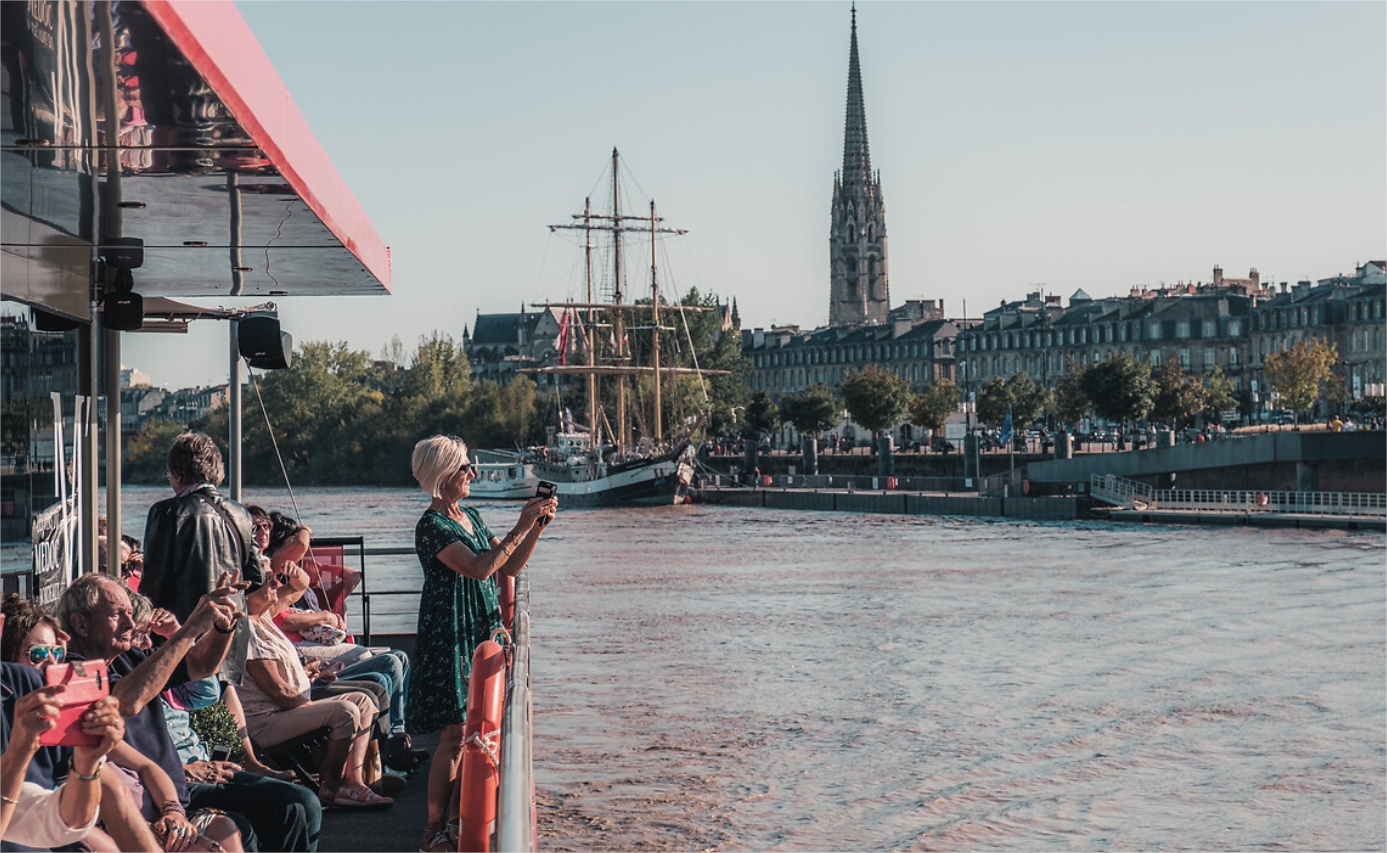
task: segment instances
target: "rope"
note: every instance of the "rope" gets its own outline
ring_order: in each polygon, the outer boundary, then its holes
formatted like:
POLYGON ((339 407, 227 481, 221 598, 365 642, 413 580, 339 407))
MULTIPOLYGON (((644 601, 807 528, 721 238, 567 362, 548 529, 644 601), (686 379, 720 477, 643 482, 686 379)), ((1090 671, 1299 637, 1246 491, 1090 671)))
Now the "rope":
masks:
POLYGON ((465 745, 473 746, 485 754, 499 772, 500 761, 496 742, 499 738, 499 731, 492 731, 483 737, 479 732, 473 734, 464 741, 465 745))
POLYGON ((296 520, 302 525, 302 516, 280 450, 259 386, 255 379, 253 371, 246 358, 248 379, 256 394, 271 442, 288 491, 296 520))

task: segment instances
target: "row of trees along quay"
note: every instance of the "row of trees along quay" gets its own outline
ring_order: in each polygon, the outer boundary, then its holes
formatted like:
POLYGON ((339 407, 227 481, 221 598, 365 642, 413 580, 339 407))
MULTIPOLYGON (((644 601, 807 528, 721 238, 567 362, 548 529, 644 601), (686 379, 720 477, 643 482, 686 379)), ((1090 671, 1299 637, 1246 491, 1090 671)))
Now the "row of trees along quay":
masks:
MULTIPOLYGON (((1161 423, 1172 428, 1202 416, 1215 421, 1237 406, 1233 383, 1218 367, 1199 375, 1187 375, 1174 355, 1158 368, 1136 360, 1128 353, 1119 353, 1086 369, 1071 361, 1053 390, 1040 386, 1023 371, 1008 378, 992 377, 977 390, 975 408, 977 427, 1001 427, 1009 411, 1018 431, 1047 416, 1061 428, 1069 428, 1092 416, 1120 425, 1119 442, 1128 425, 1161 423)), ((841 412, 877 437, 903 421, 938 433, 959 410, 964 395, 954 383, 932 382, 912 396, 907 380, 878 365, 848 376, 838 387, 839 395, 819 382, 797 395, 786 395, 776 407, 764 391, 757 393, 746 413, 745 433, 771 434, 786 422, 802 434, 816 436, 840 424, 841 412)), ((1283 408, 1293 411, 1297 417, 1322 397, 1341 404, 1348 402, 1344 383, 1335 379, 1334 368, 1338 358, 1334 343, 1310 339, 1264 359, 1263 374, 1283 408)), ((1368 412, 1382 409, 1383 400, 1365 400, 1368 412)))
MULTIPOLYGON (((293 484, 411 485, 408 458, 415 442, 433 433, 460 434, 475 448, 518 448, 540 444, 565 406, 586 423, 586 399, 581 385, 545 388, 521 374, 503 383, 473 379, 465 352, 450 337, 436 333, 421 340, 407 359, 397 338, 378 359, 342 343, 308 342, 299 347, 292 369, 256 374, 243 427, 243 460, 246 483, 268 484, 280 481, 280 458, 293 484)), ((843 414, 876 437, 904 422, 938 433, 962 405, 963 391, 954 383, 931 383, 912 395, 908 382, 880 364, 851 375, 833 390, 820 383, 775 402, 762 390, 752 396, 744 381, 748 368, 733 333, 721 333, 712 314, 689 314, 692 353, 686 345, 668 354, 666 363, 723 370, 701 384, 693 377, 667 378, 662 402, 668 422, 703 423, 704 437, 759 439, 790 423, 800 434, 817 437, 841 425, 843 414)), ((976 389, 974 427, 1001 427, 1008 410, 1018 431, 1046 416, 1057 429, 1070 428, 1092 415, 1124 427, 1144 421, 1175 426, 1201 416, 1215 419, 1236 406, 1232 383, 1218 368, 1201 375, 1186 375, 1174 358, 1155 368, 1122 353, 1084 369, 1072 363, 1052 391, 1023 374, 991 378, 976 389)), ((1340 402, 1345 383, 1332 381, 1337 352, 1332 342, 1312 339, 1264 359, 1263 374, 1284 408, 1301 413, 1321 397, 1340 402)), ((123 473, 129 483, 162 483, 167 449, 184 424, 154 419, 128 437, 123 473)), ((223 442, 228 433, 225 406, 191 425, 223 442)), ((688 305, 714 304, 716 296, 687 295, 688 305)), ((638 398, 651 398, 648 378, 634 390, 638 398)))

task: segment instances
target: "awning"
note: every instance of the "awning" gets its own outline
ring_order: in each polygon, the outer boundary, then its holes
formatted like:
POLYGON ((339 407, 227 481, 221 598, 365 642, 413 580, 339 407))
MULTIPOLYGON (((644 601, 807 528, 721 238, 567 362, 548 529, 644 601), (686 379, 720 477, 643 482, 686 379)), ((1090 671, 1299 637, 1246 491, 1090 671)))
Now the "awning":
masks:
POLYGON ((389 251, 307 125, 248 25, 231 2, 121 2, 110 3, 43 2, 3 3, 6 80, 0 173, 4 215, 2 234, 4 296, 86 320, 91 260, 109 235, 144 240, 144 264, 134 271, 135 291, 145 296, 265 298, 290 295, 385 295, 391 290, 389 251), (120 169, 106 169, 112 157, 120 169))

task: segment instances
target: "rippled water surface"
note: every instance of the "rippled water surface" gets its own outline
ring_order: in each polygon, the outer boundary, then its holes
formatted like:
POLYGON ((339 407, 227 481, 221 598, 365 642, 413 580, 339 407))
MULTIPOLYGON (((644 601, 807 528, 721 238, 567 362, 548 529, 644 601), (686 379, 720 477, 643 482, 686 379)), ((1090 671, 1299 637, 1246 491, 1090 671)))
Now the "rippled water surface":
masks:
MULTIPOLYGON (((1379 534, 1080 524, 1040 524, 699 507, 573 512, 560 515, 532 563, 536 764, 543 850, 1380 850, 1387 846, 1387 595, 1386 538, 1379 534)), ((364 532, 376 544, 409 544, 423 498, 410 491, 315 490, 298 495, 306 520, 321 534, 364 532)), ((417 585, 417 568, 408 560, 374 571, 380 583, 417 585)), ((504 533, 518 510, 514 504, 481 508, 492 527, 504 533)), ((146 503, 137 489, 126 504, 127 530, 139 536, 146 503)), ((280 508, 282 492, 246 496, 280 508)))

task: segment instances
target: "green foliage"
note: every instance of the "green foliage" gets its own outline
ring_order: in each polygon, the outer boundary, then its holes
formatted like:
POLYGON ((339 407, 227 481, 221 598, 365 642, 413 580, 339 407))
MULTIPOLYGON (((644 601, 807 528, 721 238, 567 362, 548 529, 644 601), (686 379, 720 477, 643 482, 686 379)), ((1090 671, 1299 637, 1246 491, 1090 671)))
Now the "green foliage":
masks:
POLYGON ((1085 371, 1082 381, 1083 391, 1090 401, 1096 414, 1106 419, 1120 423, 1144 418, 1151 410, 1156 388, 1149 366, 1136 361, 1129 353, 1119 352, 1085 371))
POLYGON ((892 372, 873 365, 860 372, 853 373, 838 386, 851 419, 875 434, 892 427, 902 419, 908 408, 911 398, 908 382, 892 372))
POLYGON ((206 707, 190 711, 190 722, 199 739, 209 750, 216 745, 226 745, 232 748, 232 760, 237 760, 243 757, 243 745, 233 716, 224 703, 219 702, 206 707))
POLYGON ((1036 384, 1024 371, 1006 380, 995 376, 987 382, 979 392, 977 398, 977 416, 982 423, 999 426, 1004 422, 1007 412, 1011 410, 1014 428, 1019 429, 1035 421, 1051 401, 1050 392, 1036 384))
POLYGON ((1270 387, 1280 398, 1281 405, 1298 413, 1310 407, 1318 395, 1320 384, 1330 377, 1332 365, 1338 358, 1336 345, 1322 339, 1300 341, 1288 350, 1267 356, 1263 361, 1262 370, 1270 387))
POLYGON ((835 395, 823 382, 811 384, 799 395, 787 395, 781 399, 780 415, 783 420, 792 424, 800 433, 814 436, 837 425, 843 406, 835 395))
POLYGON ((553 411, 557 405, 552 397, 541 397, 534 382, 526 376, 517 375, 504 385, 484 379, 477 383, 464 417, 466 439, 471 446, 482 448, 513 449, 544 442, 544 424, 553 422, 554 418, 544 418, 544 410, 553 411), (550 405, 541 407, 542 401, 547 401, 550 405))
POLYGON ((1084 371, 1075 361, 1069 361, 1066 365, 1065 374, 1057 380, 1053 397, 1053 406, 1055 414, 1062 422, 1072 425, 1087 417, 1091 408, 1091 403, 1083 389, 1083 377, 1084 371))
POLYGON ((1205 390, 1202 382, 1186 375, 1177 358, 1172 355, 1165 362, 1155 376, 1155 388, 1150 415, 1154 418, 1175 421, 1190 417, 1205 409, 1205 390))
POLYGON ((960 390, 952 383, 930 382, 923 388, 921 393, 912 398, 908 407, 908 417, 911 423, 935 431, 942 430, 949 416, 957 411, 961 398, 960 390))
POLYGON ((1216 364, 1204 377, 1204 410, 1216 414, 1235 409, 1238 405, 1237 399, 1234 395, 1234 386, 1232 378, 1225 375, 1221 367, 1216 364))
POLYGON ((780 424, 780 410, 771 399, 768 393, 763 390, 755 393, 745 410, 742 425, 742 434, 747 437, 756 437, 769 435, 777 430, 780 424))
MULTIPOLYGON (((128 437, 122 459, 122 480, 131 483, 156 484, 165 481, 164 473, 167 468, 168 451, 174 440, 185 431, 185 426, 174 421, 163 419, 151 419, 146 422, 139 431, 128 437)), ((224 430, 221 435, 227 435, 224 430)))

